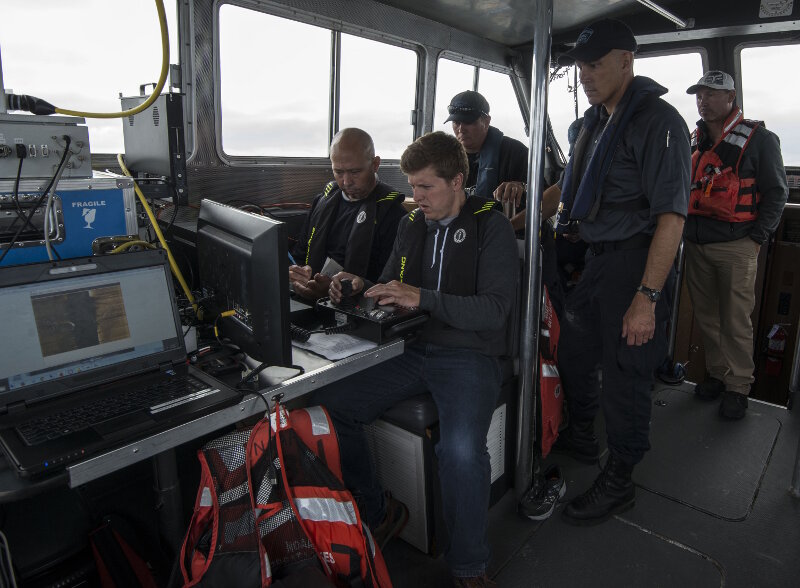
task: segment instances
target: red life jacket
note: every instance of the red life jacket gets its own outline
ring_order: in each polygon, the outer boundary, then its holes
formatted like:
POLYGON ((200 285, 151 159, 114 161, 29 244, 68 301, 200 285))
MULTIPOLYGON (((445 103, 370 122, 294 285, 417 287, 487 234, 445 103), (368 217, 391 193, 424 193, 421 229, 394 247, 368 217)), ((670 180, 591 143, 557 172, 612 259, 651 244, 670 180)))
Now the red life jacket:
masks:
POLYGON ((542 457, 546 457, 558 436, 558 431, 563 418, 563 399, 561 381, 557 365, 557 349, 560 336, 560 324, 550 299, 546 285, 543 289, 543 298, 541 328, 541 338, 539 357, 539 377, 542 427, 541 440, 541 447, 542 457))
POLYGON ((194 511, 180 554, 180 566, 185 586, 220 586, 265 587, 282 577, 309 565, 321 567, 333 585, 339 587, 392 588, 383 558, 368 529, 361 521, 354 499, 342 482, 338 443, 332 423, 324 407, 314 407, 288 412, 277 405, 275 413, 260 421, 250 430, 236 431, 208 443, 198 454, 201 465, 201 478, 194 511))
MULTIPOLYGON (((692 180, 688 213, 694 215, 704 216, 728 222, 746 222, 755 220, 761 197, 754 178, 739 178, 739 168, 742 157, 756 129, 762 122, 743 119, 741 109, 735 108, 724 124, 722 134, 718 142, 710 149, 701 153, 697 148, 692 155, 692 180)), ((693 135, 693 148, 699 143, 699 128, 693 135)))

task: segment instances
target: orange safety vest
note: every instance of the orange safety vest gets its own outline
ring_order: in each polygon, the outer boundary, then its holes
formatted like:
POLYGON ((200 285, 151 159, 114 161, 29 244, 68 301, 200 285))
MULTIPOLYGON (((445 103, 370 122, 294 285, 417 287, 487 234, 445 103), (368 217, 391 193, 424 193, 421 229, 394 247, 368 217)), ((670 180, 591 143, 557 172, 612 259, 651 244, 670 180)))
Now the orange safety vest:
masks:
POLYGON ((392 588, 384 560, 367 527, 362 523, 354 499, 342 482, 338 443, 332 423, 324 407, 313 407, 289 412, 277 405, 275 413, 260 421, 250 430, 236 431, 210 442, 198 452, 201 468, 201 477, 194 512, 180 553, 180 567, 185 586, 235 586, 266 587, 295 570, 311 565, 320 567, 336 587, 392 588))
MULTIPOLYGON (((736 107, 723 126, 723 132, 718 142, 709 150, 701 152, 696 148, 692 155, 692 180, 688 214, 709 217, 718 220, 730 222, 748 222, 756 219, 761 198, 754 178, 739 178, 739 167, 744 153, 756 129, 762 122, 743 119, 742 111, 736 107)), ((692 137, 693 147, 697 147, 698 139, 697 129, 692 137)))

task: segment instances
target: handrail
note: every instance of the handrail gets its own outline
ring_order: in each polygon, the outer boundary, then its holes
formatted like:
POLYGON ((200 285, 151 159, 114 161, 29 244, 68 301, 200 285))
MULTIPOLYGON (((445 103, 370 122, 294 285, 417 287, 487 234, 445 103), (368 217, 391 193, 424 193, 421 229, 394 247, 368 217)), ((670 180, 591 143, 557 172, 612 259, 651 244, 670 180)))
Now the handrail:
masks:
POLYGON ((541 218, 541 200, 544 189, 543 180, 544 154, 546 130, 547 94, 552 30, 553 0, 542 0, 535 3, 536 9, 533 20, 536 24, 533 47, 529 159, 527 183, 529 188, 525 232, 526 253, 523 279, 524 287, 522 323, 520 347, 519 405, 515 481, 515 493, 518 501, 531 486, 536 460, 535 442, 537 417, 536 408, 536 395, 538 380, 538 363, 539 321, 541 301, 541 274, 539 260, 539 234, 541 218))

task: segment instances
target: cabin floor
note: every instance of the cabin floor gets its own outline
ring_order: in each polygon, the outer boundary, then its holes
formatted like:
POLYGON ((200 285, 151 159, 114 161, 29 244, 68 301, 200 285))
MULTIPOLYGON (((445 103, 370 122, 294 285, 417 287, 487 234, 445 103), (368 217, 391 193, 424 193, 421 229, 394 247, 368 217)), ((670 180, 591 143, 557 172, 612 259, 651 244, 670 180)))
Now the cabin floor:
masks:
MULTIPOLYGON (((657 384, 653 399, 650 452, 634 471, 637 492, 635 508, 594 527, 577 527, 566 523, 560 515, 566 502, 586 490, 598 473, 601 465, 586 465, 564 456, 551 454, 544 462, 560 464, 568 490, 550 518, 536 523, 516 514, 513 489, 490 509, 490 542, 493 553, 488 572, 500 588, 583 586, 727 586, 796 586, 800 573, 800 500, 789 493, 800 431, 800 418, 795 411, 752 400, 746 417, 740 421, 726 421, 717 415, 718 402, 703 402, 692 395, 692 384, 673 387, 657 384)), ((397 539, 383 551, 395 588, 450 587, 450 576, 443 557, 432 557, 397 539)))

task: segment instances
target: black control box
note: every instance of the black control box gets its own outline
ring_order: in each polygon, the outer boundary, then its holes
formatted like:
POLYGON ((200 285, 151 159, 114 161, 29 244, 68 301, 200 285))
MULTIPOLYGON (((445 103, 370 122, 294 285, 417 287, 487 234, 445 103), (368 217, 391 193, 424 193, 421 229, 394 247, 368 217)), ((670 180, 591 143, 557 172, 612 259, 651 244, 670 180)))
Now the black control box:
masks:
POLYGON ((345 315, 346 319, 356 324, 355 329, 347 333, 381 344, 411 334, 419 329, 428 319, 427 313, 418 309, 410 309, 398 306, 386 306, 378 305, 375 298, 369 298, 361 296, 344 297, 339 304, 335 304, 328 299, 322 299, 317 302, 317 308, 345 315))

